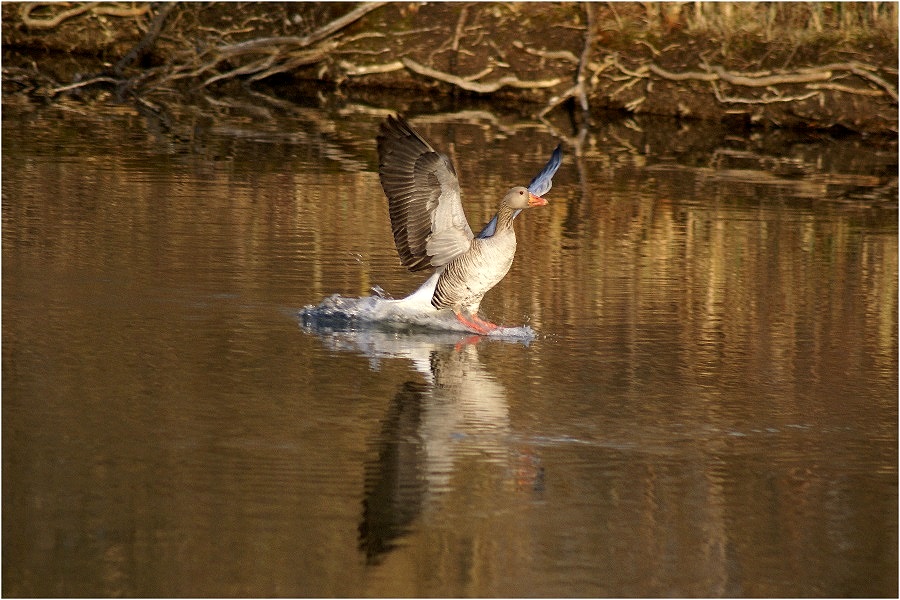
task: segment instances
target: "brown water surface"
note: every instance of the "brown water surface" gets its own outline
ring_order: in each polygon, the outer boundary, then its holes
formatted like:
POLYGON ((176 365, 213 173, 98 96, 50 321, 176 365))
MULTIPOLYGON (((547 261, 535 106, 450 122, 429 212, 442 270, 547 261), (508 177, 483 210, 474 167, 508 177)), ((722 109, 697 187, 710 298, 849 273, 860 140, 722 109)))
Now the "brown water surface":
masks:
MULTIPOLYGON (((589 132, 578 157, 570 142, 547 205, 518 218, 519 251, 511 273, 482 304, 487 317, 538 332, 530 344, 418 332, 304 330, 295 313, 331 294, 366 296, 374 285, 399 298, 425 278, 400 268, 378 179, 374 137, 380 116, 299 110, 293 115, 200 118, 177 133, 126 108, 97 115, 72 107, 36 110, 3 107, 2 212, 3 591, 5 596, 897 596, 897 490, 898 288, 896 144, 862 139, 816 139, 783 133, 732 136, 694 124, 647 120, 599 125, 589 132)), ((457 163, 472 228, 487 221, 507 186, 528 183, 560 140, 540 124, 468 114, 412 120, 457 163)))

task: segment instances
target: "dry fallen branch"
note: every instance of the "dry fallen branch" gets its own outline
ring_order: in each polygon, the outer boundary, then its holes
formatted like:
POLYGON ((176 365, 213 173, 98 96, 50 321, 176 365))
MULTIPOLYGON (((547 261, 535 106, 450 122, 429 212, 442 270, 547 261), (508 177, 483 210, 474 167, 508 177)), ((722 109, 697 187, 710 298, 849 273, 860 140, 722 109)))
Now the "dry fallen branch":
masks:
POLYGON ((557 78, 533 81, 520 80, 515 76, 505 76, 495 81, 488 83, 479 83, 422 65, 404 56, 401 61, 407 68, 415 73, 454 85, 468 91, 479 93, 492 93, 504 87, 525 88, 547 88, 557 86, 562 80, 557 78))
POLYGON ((851 94, 876 97, 886 95, 885 91, 876 89, 864 88, 859 88, 847 86, 836 83, 822 83, 820 84, 807 84, 805 87, 809 89, 818 90, 831 90, 851 94))
POLYGON ((709 66, 710 70, 717 75, 719 79, 733 85, 747 87, 766 87, 778 85, 817 82, 829 80, 833 75, 831 71, 821 69, 811 70, 805 73, 794 73, 774 75, 750 76, 737 75, 729 72, 720 66, 709 66))
POLYGON ((157 13, 154 17, 146 33, 140 41, 121 59, 113 66, 113 74, 121 77, 124 69, 136 62, 154 45, 162 30, 164 23, 176 5, 172 2, 161 6, 157 13))
POLYGON ((715 96, 718 101, 724 104, 769 104, 783 102, 792 102, 805 100, 822 93, 818 91, 813 91, 799 96, 765 95, 759 98, 748 98, 729 96, 722 94, 716 82, 712 80, 711 85, 715 96))
POLYGON ((249 80, 252 81, 257 81, 279 73, 289 72, 301 67, 319 62, 328 57, 330 47, 322 47, 294 53, 278 64, 270 67, 263 71, 255 73, 249 80))
POLYGON ((401 70, 405 68, 404 64, 400 60, 385 64, 365 65, 356 65, 347 61, 341 61, 339 65, 347 76, 360 76, 386 73, 401 70))
POLYGON ((866 65, 860 65, 856 63, 850 63, 848 66, 850 71, 859 77, 864 78, 881 87, 885 90, 896 104, 898 101, 898 95, 897 90, 881 77, 870 72, 872 70, 876 70, 874 68, 866 65))
POLYGON ((370 12, 383 6, 386 2, 370 2, 359 6, 345 15, 334 20, 305 36, 291 36, 256 38, 243 42, 222 46, 216 49, 216 52, 225 58, 259 50, 264 51, 271 51, 272 47, 287 46, 292 46, 304 48, 319 42, 361 18, 370 12))
POLYGON ((195 68, 190 75, 197 76, 213 69, 223 61, 239 59, 248 56, 263 54, 262 58, 220 74, 209 77, 201 83, 201 87, 205 87, 215 82, 244 75, 253 75, 252 80, 258 80, 266 77, 320 61, 327 57, 329 51, 337 47, 333 41, 320 48, 306 49, 324 40, 363 17, 370 12, 382 6, 386 2, 370 2, 359 6, 348 13, 304 36, 263 37, 217 47, 212 50, 213 59, 195 68))

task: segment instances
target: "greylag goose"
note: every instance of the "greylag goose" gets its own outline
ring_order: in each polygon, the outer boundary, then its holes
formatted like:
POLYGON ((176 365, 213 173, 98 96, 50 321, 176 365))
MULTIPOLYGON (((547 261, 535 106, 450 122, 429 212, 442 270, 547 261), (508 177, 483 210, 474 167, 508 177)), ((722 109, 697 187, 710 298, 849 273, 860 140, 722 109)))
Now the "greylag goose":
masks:
POLYGON ((513 220, 524 209, 548 204, 543 195, 552 187, 552 177, 561 163, 562 151, 558 145, 545 167, 527 188, 519 186, 511 188, 501 200, 499 210, 477 236, 473 235, 464 213, 456 171, 448 157, 438 152, 400 116, 390 116, 381 125, 377 143, 380 181, 387 197, 394 241, 402 264, 412 271, 436 268, 435 272, 410 299, 430 294, 430 304, 435 310, 450 309, 460 323, 476 333, 485 334, 499 327, 477 315, 484 294, 503 279, 511 267, 516 248, 513 220))

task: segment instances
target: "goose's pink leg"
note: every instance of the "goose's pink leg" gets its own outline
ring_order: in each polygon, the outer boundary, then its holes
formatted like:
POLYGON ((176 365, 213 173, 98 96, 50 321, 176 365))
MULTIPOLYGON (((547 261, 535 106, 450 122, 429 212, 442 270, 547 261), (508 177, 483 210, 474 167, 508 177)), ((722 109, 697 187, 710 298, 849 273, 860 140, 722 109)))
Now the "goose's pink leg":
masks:
POLYGON ((476 315, 472 315, 468 318, 460 312, 454 311, 457 320, 467 327, 480 334, 486 334, 498 328, 500 326, 480 318, 476 315))
POLYGON ((474 314, 470 316, 472 320, 477 323, 484 328, 489 332, 499 328, 499 325, 483 319, 477 314, 474 314))

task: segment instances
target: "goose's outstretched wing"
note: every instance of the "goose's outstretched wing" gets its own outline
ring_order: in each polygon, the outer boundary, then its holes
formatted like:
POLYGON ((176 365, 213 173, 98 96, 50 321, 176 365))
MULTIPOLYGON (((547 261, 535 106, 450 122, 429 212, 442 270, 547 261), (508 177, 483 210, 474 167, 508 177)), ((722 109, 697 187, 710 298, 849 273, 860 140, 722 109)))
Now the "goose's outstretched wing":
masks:
POLYGON ((533 178, 527 189, 536 196, 542 196, 548 192, 552 186, 552 178, 560 166, 562 159, 562 154, 561 145, 558 145, 552 154, 548 162, 539 174, 533 178))
MULTIPOLYGON (((542 196, 548 192, 552 186, 552 178, 561 164, 563 153, 559 144, 553 152, 548 162, 537 176, 535 176, 529 185, 528 190, 533 194, 537 196, 542 196)), ((485 226, 476 237, 481 238, 491 237, 495 233, 497 222, 496 214, 485 226)), ((518 210, 514 216, 518 216, 518 210)))
POLYGON ((381 126, 377 142, 380 180, 389 202, 389 211, 395 243, 402 264, 413 271, 444 265, 470 247, 473 234, 466 219, 461 202, 460 189, 456 173, 448 157, 439 153, 427 142, 400 116, 389 116, 381 126))

